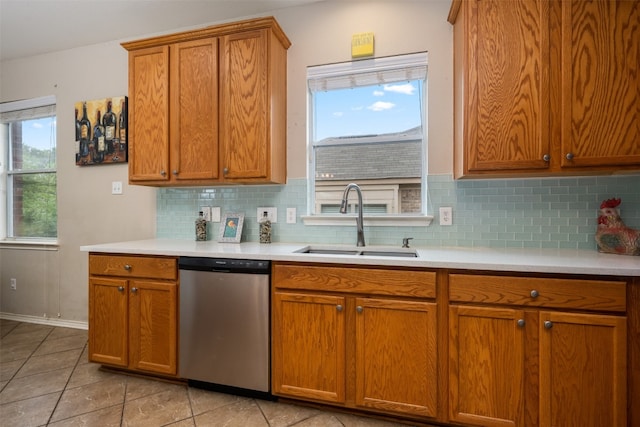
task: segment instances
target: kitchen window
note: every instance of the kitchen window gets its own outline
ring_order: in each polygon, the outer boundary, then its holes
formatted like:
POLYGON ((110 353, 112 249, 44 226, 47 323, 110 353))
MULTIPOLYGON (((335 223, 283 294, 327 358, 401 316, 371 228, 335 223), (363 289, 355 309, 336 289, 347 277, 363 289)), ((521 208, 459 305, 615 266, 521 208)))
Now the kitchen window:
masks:
MULTIPOLYGON (((357 183, 362 190, 364 219, 371 225, 402 225, 398 219, 426 219, 426 158, 427 52, 309 67, 307 73, 309 108, 309 196, 308 217, 302 217, 306 224, 320 224, 316 220, 322 217, 337 221, 346 216, 338 214, 344 188, 351 182, 357 183)), ((349 199, 349 210, 354 213, 357 208, 356 197, 349 199)))
POLYGON ((56 160, 56 113, 55 96, 39 98, 0 104, 0 146, 4 157, 0 163, 1 189, 3 194, 1 216, 3 228, 0 232, 3 240, 14 241, 54 241, 57 237, 57 183, 56 160))

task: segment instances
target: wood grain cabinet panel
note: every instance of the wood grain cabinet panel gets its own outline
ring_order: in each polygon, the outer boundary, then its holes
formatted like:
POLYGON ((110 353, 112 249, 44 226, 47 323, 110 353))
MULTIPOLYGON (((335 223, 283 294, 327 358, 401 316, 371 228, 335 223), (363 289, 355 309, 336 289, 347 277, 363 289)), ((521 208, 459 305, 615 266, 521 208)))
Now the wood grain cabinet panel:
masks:
POLYGON ((556 175, 595 172, 609 173, 619 170, 640 169, 640 79, 637 71, 640 55, 640 3, 634 0, 550 0, 453 0, 448 20, 454 25, 454 174, 455 178, 536 175, 556 175))
POLYGON ((129 310, 130 364, 132 369, 173 375, 177 374, 177 287, 175 283, 136 280, 131 282, 129 310))
POLYGON ((278 262, 274 263, 272 280, 273 288, 273 390, 277 396, 297 398, 374 412, 422 418, 436 418, 438 405, 437 338, 437 310, 435 301, 425 301, 418 290, 418 281, 425 279, 424 286, 429 295, 435 295, 435 284, 431 275, 427 271, 356 267, 352 268, 278 262), (394 290, 403 289, 398 295, 390 295, 387 284, 394 290), (401 283, 406 280, 407 287, 402 288, 401 283))
POLYGON ((617 316, 593 315, 544 311, 540 316, 540 426, 627 426, 626 351, 626 318, 617 316))
POLYGON ((159 46, 134 51, 129 54, 128 144, 129 168, 129 179, 131 183, 143 181, 165 181, 169 179, 169 92, 169 46, 159 46))
POLYGON ((525 349, 524 314, 522 310, 459 306, 449 307, 449 338, 449 360, 450 420, 466 424, 491 427, 496 426, 523 426, 524 422, 525 349))
POLYGON ((204 185, 228 183, 286 183, 286 96, 287 50, 291 43, 273 18, 259 18, 121 44, 129 51, 129 179, 132 184, 160 186, 204 185))
POLYGON ((89 361, 124 368, 135 371, 173 376, 177 375, 178 280, 177 273, 177 259, 169 257, 128 256, 90 253, 89 261, 89 361))
POLYGON ((170 84, 171 114, 170 138, 171 142, 170 169, 170 180, 177 182, 193 182, 201 180, 215 180, 219 178, 218 102, 218 38, 205 38, 171 45, 171 80, 170 84))
POLYGON ((561 35, 562 101, 561 160, 563 168, 596 167, 603 165, 640 165, 640 76, 637 69, 640 62, 640 2, 634 0, 614 1, 587 1, 575 0, 561 2, 561 35))
POLYGON ((355 318, 356 338, 356 388, 355 405, 362 407, 435 418, 437 409, 437 375, 436 304, 419 301, 402 301, 374 298, 355 298, 356 314, 355 318))
POLYGON ((575 278, 547 278, 454 273, 449 275, 450 340, 449 345, 449 421, 481 426, 610 426, 623 427, 627 425, 627 339, 626 294, 628 283, 621 280, 594 280, 575 278), (529 289, 536 289, 537 296, 532 297, 529 289))
POLYGON ((345 374, 345 298, 338 296, 316 295, 304 295, 277 291, 274 296, 273 341, 273 385, 274 393, 297 397, 336 403, 345 403, 345 374))
POLYGON ((127 292, 128 284, 126 279, 89 277, 89 359, 94 362, 123 367, 128 366, 128 301, 127 292))

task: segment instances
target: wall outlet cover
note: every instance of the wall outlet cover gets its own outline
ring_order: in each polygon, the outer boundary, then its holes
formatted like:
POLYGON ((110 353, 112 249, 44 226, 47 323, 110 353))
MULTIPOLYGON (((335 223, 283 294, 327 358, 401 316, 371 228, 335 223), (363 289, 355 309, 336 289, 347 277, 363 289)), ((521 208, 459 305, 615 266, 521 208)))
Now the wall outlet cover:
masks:
POLYGON ((266 211, 268 217, 272 224, 277 222, 277 208, 275 207, 258 207, 257 210, 257 217, 256 221, 259 222, 259 220, 263 217, 263 213, 266 211))

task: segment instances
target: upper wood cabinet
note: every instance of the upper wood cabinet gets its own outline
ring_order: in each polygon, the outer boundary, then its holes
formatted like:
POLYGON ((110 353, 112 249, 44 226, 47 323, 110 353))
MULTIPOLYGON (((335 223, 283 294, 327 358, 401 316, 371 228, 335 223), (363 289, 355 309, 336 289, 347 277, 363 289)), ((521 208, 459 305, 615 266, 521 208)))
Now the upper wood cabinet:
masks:
POLYGON ((286 183, 286 52, 291 43, 273 18, 261 18, 122 44, 129 52, 129 181, 133 184, 161 186, 204 185, 227 183, 286 183))
POLYGON ((625 169, 640 169, 640 76, 636 71, 640 58, 640 2, 627 0, 586 2, 578 1, 519 0, 511 2, 498 0, 453 0, 448 20, 454 25, 454 174, 456 178, 596 172, 604 173, 625 169))

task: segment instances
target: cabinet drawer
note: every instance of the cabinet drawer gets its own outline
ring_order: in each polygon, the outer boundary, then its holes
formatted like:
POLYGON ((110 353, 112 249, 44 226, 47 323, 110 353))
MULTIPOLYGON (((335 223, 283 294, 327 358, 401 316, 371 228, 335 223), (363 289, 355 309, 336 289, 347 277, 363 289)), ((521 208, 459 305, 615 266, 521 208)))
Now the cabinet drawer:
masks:
POLYGON ((624 312, 626 308, 626 282, 622 281, 542 278, 536 278, 505 276, 450 274, 449 279, 449 301, 500 304, 541 307, 624 312))
POLYGON ((431 271, 411 270, 395 270, 379 268, 360 268, 317 266, 297 264, 276 264, 273 268, 273 283, 276 288, 299 289, 318 291, 343 292, 351 293, 405 296, 421 298, 436 298, 436 273, 431 271))
POLYGON ((177 259, 168 257, 156 257, 125 255, 95 254, 90 254, 89 259, 89 274, 96 275, 125 277, 148 278, 172 280, 177 280, 177 259))

